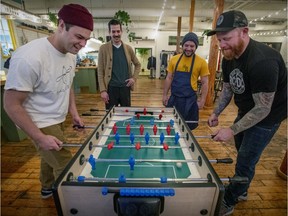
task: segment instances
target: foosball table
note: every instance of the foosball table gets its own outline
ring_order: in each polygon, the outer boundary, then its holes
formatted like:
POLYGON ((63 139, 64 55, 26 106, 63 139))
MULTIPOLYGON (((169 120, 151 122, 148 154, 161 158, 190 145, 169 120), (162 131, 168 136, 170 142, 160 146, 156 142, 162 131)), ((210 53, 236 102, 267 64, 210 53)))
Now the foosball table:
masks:
POLYGON ((58 215, 105 216, 117 215, 122 216, 161 215, 165 216, 206 215, 218 215, 224 194, 224 185, 210 164, 219 160, 208 160, 186 123, 175 108, 112 107, 105 115, 99 124, 81 146, 54 185, 53 193, 58 215))

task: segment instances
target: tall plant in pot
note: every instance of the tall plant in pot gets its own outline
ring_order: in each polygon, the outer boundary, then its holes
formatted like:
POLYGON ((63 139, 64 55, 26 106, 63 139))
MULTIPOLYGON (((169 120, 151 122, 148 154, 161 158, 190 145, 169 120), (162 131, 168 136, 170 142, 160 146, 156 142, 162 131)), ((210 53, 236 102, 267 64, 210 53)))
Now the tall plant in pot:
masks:
POLYGON ((144 59, 148 57, 149 52, 150 48, 136 48, 136 51, 137 53, 140 57, 142 61, 141 62, 142 68, 142 72, 143 72, 145 71, 144 66, 144 59))

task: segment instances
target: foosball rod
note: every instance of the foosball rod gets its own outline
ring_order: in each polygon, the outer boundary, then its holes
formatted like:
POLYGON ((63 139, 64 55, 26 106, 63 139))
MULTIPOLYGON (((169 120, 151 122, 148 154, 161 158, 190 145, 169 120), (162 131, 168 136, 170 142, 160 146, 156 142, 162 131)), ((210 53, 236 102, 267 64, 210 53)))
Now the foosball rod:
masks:
MULTIPOLYGON (((209 138, 211 139, 215 136, 213 135, 204 135, 202 136, 194 136, 194 138, 209 138)), ((106 135, 107 134, 103 134, 98 136, 102 137, 100 136, 105 137, 115 137, 115 134, 110 135, 112 134, 106 135)), ((164 135, 164 138, 175 138, 175 135, 164 135)), ((160 135, 151 135, 148 137, 153 138, 159 138, 162 136, 160 135)), ((143 135, 134 135, 135 138, 143 138, 141 137, 145 138, 145 137, 144 133, 143 135)), ((119 135, 120 137, 129 138, 130 138, 130 135, 119 135)), ((179 138, 186 138, 186 136, 179 136, 179 138)))
MULTIPOLYGON (((139 112, 139 117, 159 117, 159 115, 162 115, 162 117, 167 118, 167 116, 173 116, 168 114, 167 115, 165 114, 154 115, 146 114, 147 115, 143 114, 140 114, 139 112)), ((112 113, 112 116, 116 116, 127 117, 137 117, 137 114, 124 114, 112 113)))
MULTIPOLYGON (((152 113, 150 112, 157 113, 173 113, 173 111, 167 110, 165 110, 165 108, 159 111, 160 110, 154 110, 152 109, 151 111, 151 108, 149 109, 150 108, 146 109, 146 112, 149 113, 149 112, 152 113)), ((118 110, 114 112, 126 112, 124 113, 131 112, 144 112, 144 107, 143 110, 133 110, 133 107, 132 109, 122 110, 118 110)), ((91 108, 90 111, 93 112, 108 112, 109 110, 91 108)), ((113 114, 113 111, 112 112, 113 114)))
MULTIPOLYGON (((211 180, 212 179, 204 178, 166 178, 165 181, 166 182, 180 183, 198 182, 210 182, 211 180)), ((86 181, 105 182, 110 182, 119 183, 119 178, 108 178, 90 177, 80 176, 77 178, 72 180, 76 181, 80 181, 77 179, 81 179, 81 182, 86 181)), ((221 181, 235 183, 243 184, 247 184, 249 181, 250 180, 246 177, 234 176, 235 177, 221 178, 220 179, 221 181)), ((161 178, 125 178, 125 182, 141 182, 145 181, 150 182, 161 182, 161 178)))
MULTIPOLYGON (((120 145, 116 144, 111 147, 110 148, 129 149, 135 149, 136 147, 136 145, 120 145)), ((163 145, 155 146, 144 145, 146 144, 142 145, 141 145, 139 149, 164 149, 163 145)), ((191 149, 191 147, 189 146, 168 146, 168 149, 191 149)), ((63 144, 59 146, 62 147, 80 147, 84 145, 80 144, 63 144)), ((89 145, 89 147, 102 148, 109 148, 109 146, 107 145, 102 145, 92 144, 94 145, 89 145)), ((233 162, 232 160, 231 164, 233 162)))
MULTIPOLYGON (((214 135, 196 135, 198 136, 194 136, 194 138, 208 138, 212 139, 216 136, 214 135)), ((74 125, 73 128, 90 128, 95 129, 95 127, 93 126, 82 126, 74 125)), ((160 135, 150 135, 149 137, 153 138, 157 138, 159 137, 160 139, 160 135)), ((114 135, 109 134, 111 135, 101 135, 99 136, 111 137, 115 137, 115 133, 114 135)), ((165 137, 172 138, 176 137, 175 136, 171 135, 165 135, 165 137)), ((134 137, 145 137, 145 135, 134 135, 134 137)), ((130 135, 121 135, 121 137, 130 137, 130 135)), ((179 136, 179 138, 186 138, 186 136, 179 136)))
MULTIPOLYGON (((73 128, 80 128, 78 129, 90 128, 94 129, 97 127, 95 126, 87 126, 73 125, 73 128)), ((130 126, 130 129, 140 129, 140 126, 130 126)), ((113 126, 106 126, 108 127, 104 127, 104 129, 112 129, 115 127, 113 126)), ((117 129, 126 129, 126 127, 124 126, 117 126, 117 129)), ((153 127, 151 126, 145 126, 145 129, 153 129, 153 127)), ((167 127, 163 127, 159 126, 159 127, 156 128, 158 129, 167 129, 167 127)), ((172 125, 171 128, 172 129, 173 129, 172 125)))
MULTIPOLYGON (((120 148, 131 149, 135 149, 136 146, 134 145, 120 145, 116 144, 111 148, 120 148)), ((163 146, 153 146, 141 145, 140 149, 163 149, 163 146)), ((84 145, 80 144, 63 144, 59 146, 62 147, 80 147, 84 145)), ((169 149, 187 149, 192 148, 187 146, 180 147, 182 146, 169 146, 169 149)), ((108 145, 100 145, 94 144, 90 146, 92 147, 99 148, 108 148, 108 145)))
MULTIPOLYGON (((83 113, 82 112, 82 116, 104 116, 100 114, 99 114, 83 113)), ((207 123, 207 121, 184 121, 187 123, 207 123)), ((170 123, 170 121, 156 120, 153 121, 156 123, 170 123)), ((124 119, 117 119, 113 120, 115 119, 110 119, 110 121, 116 121, 114 122, 123 121, 131 121, 127 119, 122 120, 124 119)), ((134 119, 134 122, 151 122, 151 120, 144 120, 134 119)), ((135 117, 131 115, 131 116, 128 117, 135 117)), ((150 115, 146 115, 146 117, 148 116, 150 115)))
MULTIPOLYGON (((135 163, 141 163, 145 162, 154 163, 198 163, 199 161, 200 160, 187 159, 183 160, 179 159, 134 159, 135 163)), ((129 162, 129 159, 104 159, 102 158, 98 159, 94 158, 96 162, 104 162, 108 163, 121 162, 129 162)), ((223 159, 214 159, 208 161, 211 163, 233 163, 233 160, 230 158, 225 158, 223 159)), ((89 159, 86 159, 87 162, 89 162, 89 159)))
MULTIPOLYGON (((117 117, 115 116, 124 117, 137 117, 136 115, 138 114, 122 114, 112 113, 112 116, 117 117)), ((101 115, 102 114, 86 113, 82 113, 82 116, 103 116, 103 114, 101 115)), ((142 114, 138 117, 156 117, 158 118, 160 114, 159 115, 154 115, 146 114, 148 115, 142 114)), ((171 116, 172 118, 172 115, 166 114, 168 115, 164 114, 162 114, 161 113, 162 117, 167 118, 167 116, 171 116)), ((139 120, 138 120, 136 121, 141 121, 139 120)))

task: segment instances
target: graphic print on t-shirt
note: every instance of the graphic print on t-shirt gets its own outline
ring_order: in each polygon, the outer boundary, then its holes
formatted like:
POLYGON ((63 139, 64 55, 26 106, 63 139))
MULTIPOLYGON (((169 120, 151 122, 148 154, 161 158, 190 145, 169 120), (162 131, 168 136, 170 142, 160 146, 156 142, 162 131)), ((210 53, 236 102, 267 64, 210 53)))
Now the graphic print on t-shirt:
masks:
POLYGON ((235 68, 230 74, 230 83, 232 90, 235 94, 242 94, 245 90, 245 85, 243 77, 243 73, 237 68, 235 68))

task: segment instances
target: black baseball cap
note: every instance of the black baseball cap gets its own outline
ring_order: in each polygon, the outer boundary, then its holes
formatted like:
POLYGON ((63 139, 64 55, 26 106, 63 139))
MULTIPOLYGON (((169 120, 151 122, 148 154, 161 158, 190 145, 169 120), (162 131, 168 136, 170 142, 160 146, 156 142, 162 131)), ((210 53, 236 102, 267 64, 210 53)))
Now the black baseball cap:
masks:
POLYGON ((207 36, 211 36, 215 34, 217 33, 215 32, 227 32, 239 27, 244 27, 248 26, 248 22, 247 18, 243 12, 235 10, 233 10, 231 11, 225 12, 221 14, 217 20, 216 27, 215 29, 208 32, 207 35, 207 36))

